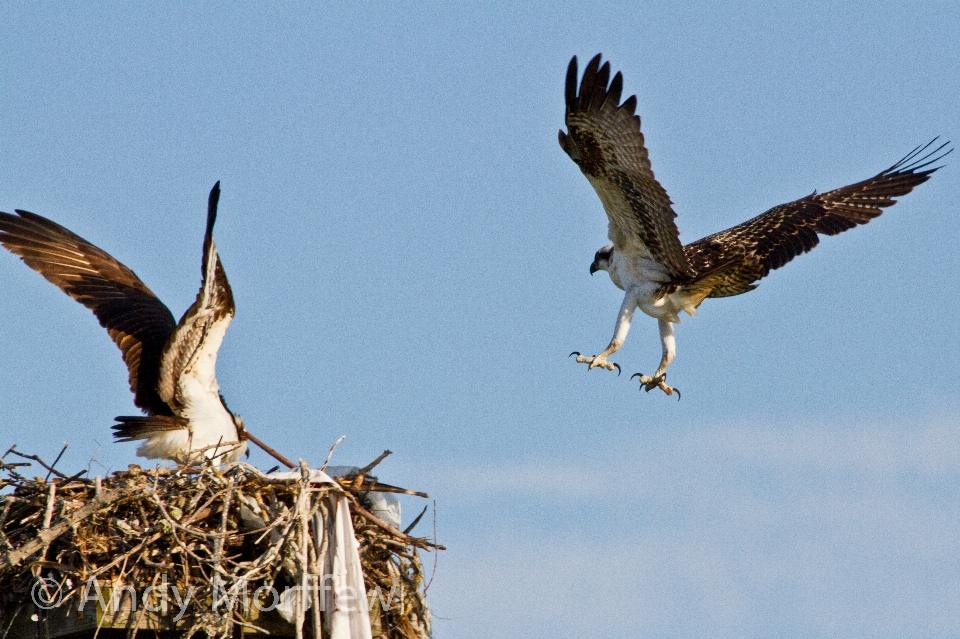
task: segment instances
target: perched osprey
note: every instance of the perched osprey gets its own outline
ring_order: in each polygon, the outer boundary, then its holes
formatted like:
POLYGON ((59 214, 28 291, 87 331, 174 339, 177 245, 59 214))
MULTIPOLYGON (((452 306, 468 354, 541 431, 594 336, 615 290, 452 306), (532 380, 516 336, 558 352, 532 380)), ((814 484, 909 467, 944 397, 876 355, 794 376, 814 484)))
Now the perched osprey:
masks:
POLYGON ((692 316, 704 298, 739 295, 755 288, 759 279, 817 245, 819 234, 834 235, 870 221, 896 202, 893 198, 907 194, 940 167, 927 168, 953 149, 940 153, 949 142, 927 152, 933 142, 917 148, 895 164, 872 178, 822 194, 817 193, 773 208, 758 217, 685 246, 681 244, 670 199, 653 174, 636 110, 635 94, 620 104, 623 81, 620 71, 610 81, 610 65, 598 54, 587 64, 577 92, 577 59, 574 55, 568 67, 565 92, 567 132, 559 131, 559 145, 575 161, 596 191, 609 218, 608 237, 613 243, 598 250, 589 271, 606 270, 615 285, 625 291, 612 340, 606 349, 591 358, 574 351, 577 362, 612 370, 620 367, 606 359, 623 345, 636 307, 658 320, 662 346, 662 360, 653 376, 634 375, 648 392, 657 386, 669 396, 676 390, 665 384, 666 370, 675 355, 674 323, 678 323, 681 310, 692 316))
POLYGON ((203 247, 201 287, 196 300, 177 324, 170 311, 131 270, 97 247, 50 220, 19 209, 16 215, 0 212, 0 243, 53 284, 93 311, 122 352, 129 371, 129 381, 135 403, 147 416, 118 416, 112 430, 119 441, 146 440, 136 451, 139 456, 189 462, 207 457, 222 462, 235 461, 248 450, 243 420, 227 408, 215 377, 216 358, 225 333, 236 311, 232 293, 212 237, 220 191, 218 181, 209 194, 207 224, 203 247))

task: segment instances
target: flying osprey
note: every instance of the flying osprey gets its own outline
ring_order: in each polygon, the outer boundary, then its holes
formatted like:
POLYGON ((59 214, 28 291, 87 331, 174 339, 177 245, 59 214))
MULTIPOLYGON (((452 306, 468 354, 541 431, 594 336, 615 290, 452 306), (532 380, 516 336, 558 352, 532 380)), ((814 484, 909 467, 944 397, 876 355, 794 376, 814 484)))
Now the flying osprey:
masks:
POLYGON ((578 67, 575 55, 568 66, 565 91, 567 132, 559 131, 559 145, 575 161, 596 191, 609 218, 608 237, 613 243, 598 250, 589 271, 606 270, 614 284, 625 292, 612 340, 604 351, 590 358, 575 352, 577 362, 612 370, 620 367, 606 359, 623 345, 636 307, 658 320, 663 353, 660 364, 653 376, 634 375, 648 392, 657 386, 669 396, 676 390, 665 384, 666 370, 675 355, 674 323, 678 323, 681 310, 692 316, 704 298, 739 295, 757 287, 757 281, 818 244, 818 234, 834 235, 870 221, 896 202, 893 198, 907 194, 940 167, 927 168, 953 150, 940 153, 949 142, 927 152, 933 142, 917 148, 893 166, 864 181, 821 194, 814 194, 773 208, 758 217, 685 246, 681 244, 670 199, 653 174, 636 110, 635 94, 620 104, 623 81, 620 71, 610 81, 610 65, 598 54, 587 64, 577 92, 578 67))
POLYGON ((17 210, 15 215, 0 212, 0 243, 53 284, 94 312, 122 353, 129 372, 129 381, 135 404, 148 416, 120 416, 112 428, 118 441, 147 440, 136 450, 139 456, 187 462, 208 458, 223 462, 235 461, 248 450, 243 420, 227 408, 215 377, 216 358, 225 333, 236 311, 232 293, 212 237, 220 191, 218 181, 209 194, 207 224, 203 247, 201 287, 196 300, 177 324, 170 311, 131 270, 103 251, 58 224, 27 211, 17 210))

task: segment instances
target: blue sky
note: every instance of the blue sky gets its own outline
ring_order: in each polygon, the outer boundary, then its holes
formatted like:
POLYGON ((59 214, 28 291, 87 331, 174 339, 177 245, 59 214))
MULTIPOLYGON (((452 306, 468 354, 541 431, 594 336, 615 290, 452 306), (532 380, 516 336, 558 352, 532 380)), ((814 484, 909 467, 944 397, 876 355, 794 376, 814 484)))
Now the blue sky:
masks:
MULTIPOLYGON (((774 205, 871 176, 933 137, 960 138, 960 8, 952 3, 728 3, 641 3, 620 4, 314 5, 4 3, 0 9, 0 210, 25 209, 50 217, 108 251, 134 270, 179 317, 197 294, 206 194, 217 179, 223 187, 216 238, 239 308, 220 355, 218 375, 224 396, 252 430, 288 455, 320 464, 334 439, 346 433, 334 462, 364 464, 389 447, 381 479, 432 493, 438 503, 438 536, 445 545, 429 595, 438 637, 940 637, 960 633, 960 483, 960 417, 958 165, 954 155, 935 176, 870 225, 824 241, 742 297, 708 301, 677 329, 678 355, 668 377, 684 399, 639 393, 629 374, 654 370, 660 354, 655 320, 639 316, 617 360, 626 375, 586 370, 565 357, 573 350, 596 353, 608 343, 622 295, 603 274, 588 276, 594 251, 606 243, 606 219, 591 187, 558 146, 566 63, 602 52, 636 95, 654 170, 674 201, 686 242, 743 221, 774 205)), ((121 357, 90 313, 10 256, 0 255, 0 443, 51 458, 69 441, 63 466, 105 472, 135 463, 134 446, 110 443, 112 416, 135 413, 121 357)), ((270 467, 272 460, 254 451, 251 462, 270 467)))

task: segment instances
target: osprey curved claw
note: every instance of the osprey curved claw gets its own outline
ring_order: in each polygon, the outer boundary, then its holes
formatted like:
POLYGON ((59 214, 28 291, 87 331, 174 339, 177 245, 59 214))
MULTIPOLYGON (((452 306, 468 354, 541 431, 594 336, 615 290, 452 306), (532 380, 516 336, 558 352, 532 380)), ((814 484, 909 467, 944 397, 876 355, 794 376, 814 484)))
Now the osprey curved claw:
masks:
POLYGON ((635 373, 630 379, 637 377, 640 378, 641 389, 643 389, 647 392, 649 392, 654 388, 660 388, 668 397, 674 393, 678 394, 678 401, 680 400, 681 396, 679 389, 671 387, 665 384, 665 375, 661 375, 658 377, 651 377, 645 376, 640 373, 635 373))
POLYGON ((591 357, 582 356, 580 352, 575 351, 570 353, 569 357, 576 355, 578 363, 587 363, 590 365, 588 371, 595 367, 601 367, 611 371, 615 368, 617 370, 618 376, 622 373, 621 368, 617 363, 609 362, 599 356, 591 357), (598 358, 602 361, 597 362, 598 358))

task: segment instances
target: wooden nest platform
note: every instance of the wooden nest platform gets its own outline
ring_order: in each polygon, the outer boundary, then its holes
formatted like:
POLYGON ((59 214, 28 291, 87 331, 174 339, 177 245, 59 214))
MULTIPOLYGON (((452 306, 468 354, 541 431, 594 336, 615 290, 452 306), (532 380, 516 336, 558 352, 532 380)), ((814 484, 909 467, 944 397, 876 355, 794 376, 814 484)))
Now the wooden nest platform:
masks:
POLYGON ((47 637, 238 637, 247 636, 358 637, 425 639, 431 636, 431 616, 424 599, 427 584, 419 553, 442 550, 435 542, 409 535, 427 510, 402 532, 378 508, 391 493, 427 495, 379 483, 369 472, 389 451, 365 468, 353 468, 341 477, 330 477, 304 464, 287 473, 265 473, 246 463, 145 468, 134 465, 105 477, 85 478, 86 471, 68 477, 36 457, 17 452, 13 447, 0 460, 0 639, 47 637), (23 476, 34 463, 47 469, 47 478, 23 476))

